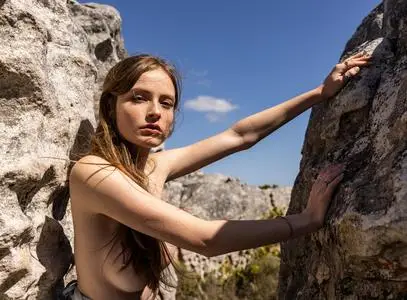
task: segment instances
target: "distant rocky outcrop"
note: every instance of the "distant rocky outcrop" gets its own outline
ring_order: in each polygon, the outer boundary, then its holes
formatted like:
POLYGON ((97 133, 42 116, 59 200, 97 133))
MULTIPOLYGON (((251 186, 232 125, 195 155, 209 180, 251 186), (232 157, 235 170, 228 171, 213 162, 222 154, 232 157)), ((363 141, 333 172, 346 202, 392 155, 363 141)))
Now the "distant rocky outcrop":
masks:
POLYGON ((174 205, 184 209, 195 215, 208 220, 213 219, 256 219, 266 213, 270 208, 275 207, 281 208, 284 212, 287 208, 290 200, 291 187, 269 186, 264 186, 260 187, 241 182, 238 178, 230 177, 220 174, 206 174, 199 171, 187 175, 167 183, 165 187, 166 191, 164 198, 174 205))
POLYGON ((360 75, 350 81, 335 98, 315 106, 312 111, 302 152, 303 156, 299 174, 296 180, 288 213, 298 213, 305 207, 308 194, 319 169, 329 162, 346 162, 346 173, 329 209, 326 220, 326 226, 317 233, 284 243, 282 247, 279 299, 407 299, 407 26, 407 0, 385 0, 364 20, 346 46, 342 58, 364 49, 373 55, 372 65, 361 71, 360 75))
POLYGON ((121 20, 117 11, 109 6, 95 4, 81 5, 73 1, 60 0, 50 1, 2 0, 0 4, 0 121, 0 226, 0 299, 55 299, 57 291, 62 288, 62 280, 72 261, 72 227, 68 204, 69 194, 66 182, 71 165, 67 159, 78 159, 77 154, 86 150, 95 125, 95 102, 99 95, 102 80, 111 66, 126 55, 121 35, 121 20), (64 160, 51 159, 46 157, 58 157, 64 160))

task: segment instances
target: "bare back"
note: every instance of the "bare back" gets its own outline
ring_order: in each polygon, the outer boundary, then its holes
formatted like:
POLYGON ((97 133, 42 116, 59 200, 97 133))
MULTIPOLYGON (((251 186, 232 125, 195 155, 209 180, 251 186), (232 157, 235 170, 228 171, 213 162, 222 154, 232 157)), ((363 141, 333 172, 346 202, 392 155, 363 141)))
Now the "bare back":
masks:
MULTIPOLYGON (((147 299, 151 292, 146 286, 146 281, 141 274, 136 274, 131 266, 121 271, 119 271, 122 266, 122 261, 119 255, 122 249, 120 243, 113 243, 111 242, 116 233, 120 223, 102 214, 96 214, 88 210, 84 204, 91 195, 86 193, 74 183, 70 183, 70 190, 73 222, 74 226, 74 251, 79 287, 84 294, 93 299, 139 299, 140 292, 143 291, 141 299, 147 299)), ((151 193, 160 199, 166 178, 166 174, 158 165, 149 177, 152 188, 151 193)), ((78 162, 99 163, 103 162, 100 158, 93 156, 86 156, 78 162)))

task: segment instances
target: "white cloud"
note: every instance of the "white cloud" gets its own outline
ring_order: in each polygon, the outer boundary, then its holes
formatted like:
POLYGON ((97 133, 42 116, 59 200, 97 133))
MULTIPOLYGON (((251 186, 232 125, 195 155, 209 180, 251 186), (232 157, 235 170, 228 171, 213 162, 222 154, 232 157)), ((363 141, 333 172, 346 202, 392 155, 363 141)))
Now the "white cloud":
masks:
POLYGON ((229 101, 225 99, 208 96, 199 96, 193 99, 185 101, 185 107, 189 109, 201 112, 224 113, 229 112, 238 108, 238 106, 233 104, 229 101))

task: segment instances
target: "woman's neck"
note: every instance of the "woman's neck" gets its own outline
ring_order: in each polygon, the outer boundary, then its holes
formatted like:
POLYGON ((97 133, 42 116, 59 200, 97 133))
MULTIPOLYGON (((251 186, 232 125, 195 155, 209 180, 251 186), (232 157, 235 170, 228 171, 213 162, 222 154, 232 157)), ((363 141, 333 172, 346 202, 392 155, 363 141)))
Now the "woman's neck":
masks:
POLYGON ((148 160, 150 153, 150 149, 146 148, 143 148, 136 146, 131 150, 131 154, 133 157, 134 162, 137 164, 137 169, 141 170, 145 172, 146 171, 145 169, 147 165, 148 160))

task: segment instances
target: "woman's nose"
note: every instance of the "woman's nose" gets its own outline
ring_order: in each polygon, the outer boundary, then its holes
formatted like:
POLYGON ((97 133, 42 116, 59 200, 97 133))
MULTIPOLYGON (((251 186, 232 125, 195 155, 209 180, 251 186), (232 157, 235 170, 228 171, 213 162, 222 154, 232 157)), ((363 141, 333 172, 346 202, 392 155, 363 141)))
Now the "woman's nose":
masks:
POLYGON ((161 111, 159 105, 153 101, 151 101, 148 110, 147 115, 147 119, 157 120, 158 119, 161 117, 161 111))

